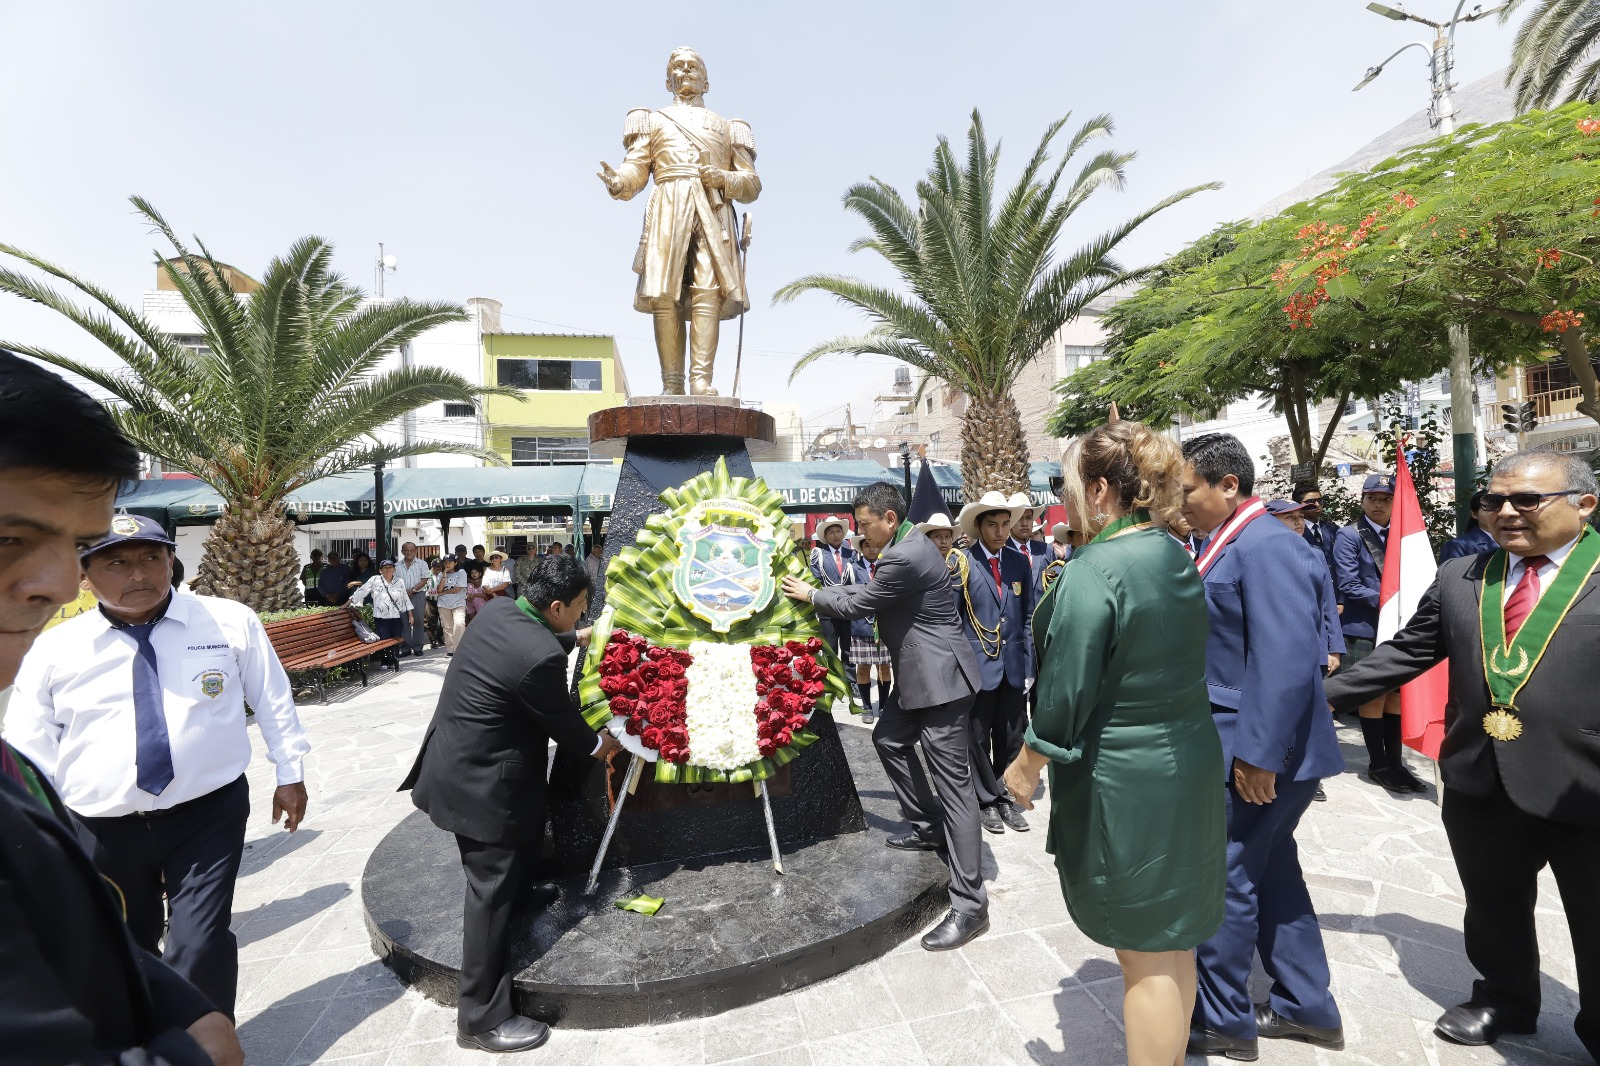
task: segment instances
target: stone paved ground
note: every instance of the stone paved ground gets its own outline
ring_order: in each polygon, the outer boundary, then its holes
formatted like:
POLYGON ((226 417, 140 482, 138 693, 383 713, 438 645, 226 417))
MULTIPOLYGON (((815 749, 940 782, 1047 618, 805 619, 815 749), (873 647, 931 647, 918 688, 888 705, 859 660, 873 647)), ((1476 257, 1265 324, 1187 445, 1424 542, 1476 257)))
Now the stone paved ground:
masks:
MULTIPOLYGON (((1125 1062, 1120 1015, 1121 980, 1111 952, 1085 939, 1069 921, 1040 832, 985 838, 994 929, 960 952, 934 955, 909 944, 871 964, 793 994, 724 1015, 644 1030, 557 1031, 548 1046, 525 1057, 544 1066, 642 1061, 657 1066, 734 1062, 772 1066, 854 1066, 861 1063, 1111 1066, 1125 1062)), ((401 986, 374 957, 363 923, 359 881, 370 850, 411 808, 408 797, 395 793, 433 709, 446 660, 437 657, 333 694, 331 705, 301 705, 314 748, 308 762, 311 815, 292 837, 267 823, 271 767, 259 757, 250 776, 255 805, 234 912, 241 959, 238 1028, 253 1066, 337 1062, 351 1066, 433 1066, 490 1060, 454 1045, 454 1013, 401 986)), ((1323 924, 1349 1045, 1342 1054, 1264 1041, 1262 1064, 1548 1064, 1586 1061, 1570 1030, 1576 1002, 1572 954, 1553 881, 1542 882, 1538 919, 1544 959, 1546 1013, 1537 1036, 1505 1039, 1499 1049, 1469 1049, 1443 1044, 1431 1036, 1431 1021, 1469 988, 1473 973, 1462 953, 1460 888, 1432 798, 1396 800, 1350 773, 1328 783, 1329 802, 1314 805, 1299 833, 1303 861, 1323 924)), ((1365 763, 1355 729, 1340 727, 1353 768, 1365 763)), ((1029 818, 1043 826, 1043 807, 1029 818)))

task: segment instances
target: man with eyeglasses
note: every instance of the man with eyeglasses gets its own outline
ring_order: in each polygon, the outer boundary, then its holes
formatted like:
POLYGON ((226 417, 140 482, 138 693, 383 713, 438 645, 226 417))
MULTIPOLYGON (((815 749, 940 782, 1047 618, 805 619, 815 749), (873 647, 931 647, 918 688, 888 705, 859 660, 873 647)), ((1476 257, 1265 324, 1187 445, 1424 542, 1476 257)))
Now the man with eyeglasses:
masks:
POLYGON ((1357 706, 1418 676, 1439 661, 1449 660, 1450 689, 1440 761, 1443 778, 1442 816, 1466 899, 1463 926, 1467 956, 1482 976, 1467 1002, 1451 1008, 1437 1021, 1436 1033, 1448 1041, 1471 1045, 1490 1045, 1503 1033, 1533 1033, 1540 1008, 1540 968, 1534 916, 1540 870, 1550 866, 1560 893, 1574 950, 1580 1006, 1573 1028, 1590 1055, 1600 1060, 1600 842, 1600 706, 1593 683, 1600 642, 1600 536, 1586 525, 1600 500, 1595 474, 1577 457, 1555 452, 1520 452, 1498 463, 1482 502, 1498 550, 1444 562, 1409 624, 1361 662, 1327 681, 1326 696, 1334 708, 1357 706))

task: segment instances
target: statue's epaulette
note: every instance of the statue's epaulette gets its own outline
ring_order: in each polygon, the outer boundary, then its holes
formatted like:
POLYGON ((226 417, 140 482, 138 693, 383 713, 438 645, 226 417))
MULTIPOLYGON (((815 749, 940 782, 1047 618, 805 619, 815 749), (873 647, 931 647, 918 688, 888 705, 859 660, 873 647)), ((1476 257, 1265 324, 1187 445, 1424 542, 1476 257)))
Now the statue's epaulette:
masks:
POLYGON ((625 140, 638 135, 648 135, 651 131, 651 124, 652 108, 635 108, 628 112, 625 121, 624 136, 625 140))
POLYGON ((737 118, 729 120, 729 136, 731 144, 735 147, 744 149, 754 155, 756 151, 753 133, 748 123, 742 119, 737 118))

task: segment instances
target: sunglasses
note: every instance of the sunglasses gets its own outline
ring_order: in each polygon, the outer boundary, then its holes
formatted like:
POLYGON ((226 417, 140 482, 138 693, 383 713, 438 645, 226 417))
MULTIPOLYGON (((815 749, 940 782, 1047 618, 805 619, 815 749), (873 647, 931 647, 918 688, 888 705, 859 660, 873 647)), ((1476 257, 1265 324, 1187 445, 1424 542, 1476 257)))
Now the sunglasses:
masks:
POLYGON ((1520 492, 1505 494, 1486 493, 1481 497, 1482 509, 1498 513, 1508 501, 1518 513, 1529 513, 1539 509, 1547 499, 1581 494, 1581 490, 1569 489, 1553 492, 1542 493, 1530 492, 1520 492))

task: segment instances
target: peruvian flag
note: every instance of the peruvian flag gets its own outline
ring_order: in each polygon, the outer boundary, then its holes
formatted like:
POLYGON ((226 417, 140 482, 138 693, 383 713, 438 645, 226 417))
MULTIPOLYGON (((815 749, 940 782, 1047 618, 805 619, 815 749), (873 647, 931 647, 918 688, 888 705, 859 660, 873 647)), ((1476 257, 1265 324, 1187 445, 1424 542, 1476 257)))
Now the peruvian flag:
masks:
MULTIPOLYGON (((1435 579, 1437 565, 1427 534, 1416 489, 1403 450, 1397 452, 1396 491, 1380 591, 1380 608, 1375 640, 1379 645, 1393 636, 1411 620, 1424 594, 1435 579)), ((1447 663, 1442 662, 1401 687, 1402 735, 1405 744, 1437 761, 1444 732, 1444 714, 1448 691, 1447 663)))

